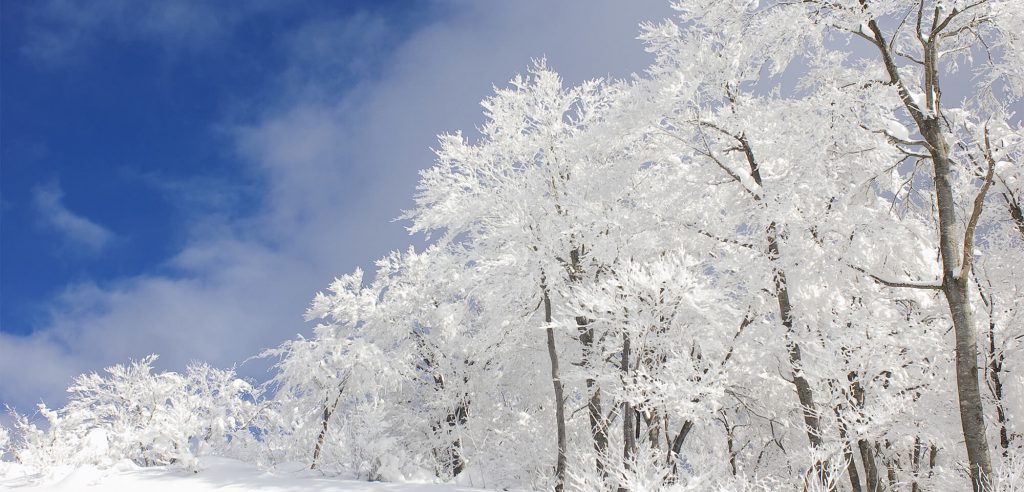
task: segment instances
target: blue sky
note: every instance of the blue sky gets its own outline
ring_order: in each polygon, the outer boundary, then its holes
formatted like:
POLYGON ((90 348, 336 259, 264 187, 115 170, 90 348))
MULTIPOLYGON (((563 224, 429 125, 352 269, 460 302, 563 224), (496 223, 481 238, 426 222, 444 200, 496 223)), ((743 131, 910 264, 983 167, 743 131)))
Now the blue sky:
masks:
MULTIPOLYGON (((27 411, 39 398, 59 404, 71 376, 153 353, 161 353, 160 368, 179 369, 191 359, 227 366, 310 329, 301 319, 310 298, 333 278, 410 243, 402 224, 391 221, 411 202, 418 170, 431 165, 430 147, 440 132, 471 129, 482 122, 479 100, 542 55, 571 82, 602 76, 622 77, 644 68, 651 60, 636 39, 639 23, 672 15, 665 1, 478 2, 467 0, 422 1, 259 1, 236 2, 100 0, 2 1, 0 15, 0 192, 0 401, 27 411)), ((240 372, 259 379, 266 368, 249 362, 240 372)))
POLYGON ((183 245, 183 234, 195 215, 222 214, 228 221, 259 205, 258 177, 247 171, 231 148, 230 133, 218 129, 251 116, 254 101, 271 99, 276 91, 287 89, 292 44, 306 42, 315 50, 318 40, 301 38, 308 22, 319 17, 343 20, 366 19, 367 31, 352 33, 358 26, 317 24, 327 37, 331 28, 342 31, 353 49, 321 54, 321 67, 298 68, 328 72, 339 90, 377 73, 380 63, 415 23, 444 12, 421 3, 418 9, 395 8, 385 2, 310 2, 242 13, 232 20, 226 12, 210 12, 219 26, 191 28, 198 41, 173 34, 175 19, 151 33, 128 25, 134 16, 158 16, 159 3, 128 2, 90 22, 79 9, 41 6, 34 2, 4 2, 2 152, 3 162, 2 309, 0 323, 5 332, 24 334, 44 320, 48 299, 61 291, 69 281, 107 281, 150 271, 183 245), (284 43, 276 42, 279 35, 298 37, 284 43), (222 22, 229 24, 227 32, 215 32, 222 22))

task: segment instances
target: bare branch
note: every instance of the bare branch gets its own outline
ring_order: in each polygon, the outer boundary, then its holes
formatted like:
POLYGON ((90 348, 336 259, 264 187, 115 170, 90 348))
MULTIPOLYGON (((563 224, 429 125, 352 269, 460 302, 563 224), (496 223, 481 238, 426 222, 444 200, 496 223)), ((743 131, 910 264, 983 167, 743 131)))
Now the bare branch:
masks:
MULTIPOLYGON (((919 127, 923 127, 926 119, 925 114, 917 103, 912 98, 909 91, 903 82, 896 64, 892 58, 891 54, 885 47, 884 42, 884 38, 875 20, 871 19, 868 23, 869 29, 871 29, 882 57, 886 71, 890 78, 890 83, 896 87, 898 95, 906 108, 919 127)), ((924 43, 919 26, 918 28, 919 38, 924 43)), ((919 13, 918 23, 920 26, 920 11, 919 13)), ((922 1, 921 9, 923 9, 923 0, 922 1)))
POLYGON ((749 188, 738 174, 714 155, 707 141, 707 138, 700 129, 705 126, 721 131, 734 138, 734 136, 711 124, 703 125, 696 121, 690 123, 698 123, 697 126, 704 149, 694 147, 680 137, 664 130, 662 133, 688 145, 696 152, 710 159, 724 171, 735 181, 749 194, 756 200, 760 199, 759 194, 749 188))
POLYGON ((922 29, 922 25, 924 6, 924 0, 919 0, 917 13, 916 20, 916 36, 919 41, 922 45, 926 43, 923 33, 922 29))
POLYGON ((926 63, 922 60, 920 60, 907 53, 902 52, 893 50, 893 52, 898 56, 908 59, 912 62, 923 66, 926 63))
POLYGON ((983 184, 974 201, 972 211, 965 232, 963 254, 963 259, 960 274, 961 278, 966 278, 970 270, 973 259, 973 247, 975 231, 983 208, 986 195, 992 183, 995 163, 990 142, 987 124, 984 130, 984 150, 985 159, 988 164, 988 169, 983 184))
POLYGON ((748 312, 744 317, 739 326, 732 340, 732 342, 725 356, 720 363, 720 368, 725 366, 732 357, 734 350, 736 341, 742 333, 746 327, 750 325, 754 319, 752 313, 748 312))
POLYGON ((725 238, 714 234, 700 228, 696 228, 692 223, 687 225, 691 227, 695 227, 695 232, 711 239, 724 243, 742 247, 759 253, 763 252, 755 246, 755 245, 730 238, 725 238))
POLYGON ((955 37, 966 31, 972 31, 976 27, 981 25, 991 20, 991 17, 985 16, 976 17, 966 24, 954 30, 940 34, 940 38, 948 38, 955 37))
POLYGON ((900 32, 906 24, 907 20, 913 12, 912 8, 907 11, 900 23, 893 32, 889 42, 888 47, 890 51, 895 52, 895 43, 900 32))
POLYGON ((879 284, 895 288, 911 288, 927 290, 942 290, 942 285, 938 283, 927 283, 900 281, 895 281, 884 279, 867 271, 866 269, 847 263, 848 267, 866 275, 879 284))
MULTIPOLYGON (((934 28, 931 30, 930 37, 940 34, 949 24, 955 17, 965 12, 986 2, 988 0, 980 0, 962 9, 954 8, 948 16, 942 21, 937 24, 933 23, 934 28)), ((936 20, 938 17, 938 9, 936 9, 936 20)))

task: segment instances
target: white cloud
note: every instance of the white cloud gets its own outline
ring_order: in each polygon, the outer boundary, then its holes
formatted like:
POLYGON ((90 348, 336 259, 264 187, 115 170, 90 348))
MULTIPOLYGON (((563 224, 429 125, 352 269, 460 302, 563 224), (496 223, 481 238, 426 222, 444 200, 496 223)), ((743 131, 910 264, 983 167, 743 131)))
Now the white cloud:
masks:
POLYGON ((55 182, 47 185, 36 187, 32 193, 32 201, 39 220, 42 225, 60 234, 71 245, 80 247, 90 253, 97 253, 111 243, 115 236, 110 230, 80 215, 74 213, 67 209, 63 202, 63 193, 60 187, 55 182))
MULTIPOLYGON (((261 208, 243 220, 193 231, 187 245, 158 272, 99 286, 88 284, 72 286, 54 304, 51 321, 28 340, 0 334, 0 397, 23 408, 43 395, 58 395, 72 374, 156 352, 161 367, 178 368, 195 358, 226 366, 309 329, 300 319, 311 297, 334 277, 360 266, 369 267, 374 259, 410 241, 402 225, 391 221, 411 205, 418 171, 432 164, 436 134, 459 129, 470 131, 483 120, 478 101, 530 64, 531 58, 543 56, 571 82, 608 75, 623 77, 645 68, 650 60, 636 38, 639 22, 673 15, 666 1, 484 2, 453 0, 442 6, 452 14, 412 33, 382 64, 383 70, 344 93, 334 93, 336 81, 314 61, 336 49, 359 49, 365 42, 335 44, 319 37, 353 36, 351 23, 317 19, 281 40, 294 55, 291 69, 275 82, 290 85, 260 118, 233 126, 234 150, 250 164, 250 171, 264 187, 261 208), (7 382, 18 367, 54 367, 24 385, 7 382)), ((262 367, 242 367, 242 373, 262 377, 262 367)), ((336 69, 351 74, 353 68, 345 62, 336 69)))

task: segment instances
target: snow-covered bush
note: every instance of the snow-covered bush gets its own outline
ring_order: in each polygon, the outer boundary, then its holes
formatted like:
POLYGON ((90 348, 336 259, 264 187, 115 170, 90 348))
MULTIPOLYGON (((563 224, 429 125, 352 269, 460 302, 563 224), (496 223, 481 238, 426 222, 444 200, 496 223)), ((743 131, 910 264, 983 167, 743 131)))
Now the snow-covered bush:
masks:
POLYGON ((94 373, 79 375, 68 389, 68 403, 60 409, 51 409, 40 403, 38 412, 47 420, 43 429, 23 415, 15 415, 16 433, 20 439, 12 448, 16 461, 40 468, 63 464, 108 466, 122 459, 130 459, 140 466, 173 465, 196 468, 198 455, 228 452, 234 439, 245 440, 249 423, 255 415, 255 392, 249 384, 235 377, 233 371, 215 369, 203 364, 191 365, 184 375, 171 372, 153 372, 153 364, 158 356, 150 355, 140 360, 107 368, 104 375, 94 373))

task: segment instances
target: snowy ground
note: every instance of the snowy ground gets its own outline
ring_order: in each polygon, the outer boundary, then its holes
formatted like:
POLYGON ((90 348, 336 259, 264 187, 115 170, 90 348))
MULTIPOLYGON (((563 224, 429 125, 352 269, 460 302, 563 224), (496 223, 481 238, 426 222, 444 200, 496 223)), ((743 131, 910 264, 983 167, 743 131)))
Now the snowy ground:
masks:
POLYGON ((160 467, 140 468, 127 461, 103 470, 92 467, 84 467, 73 470, 56 470, 45 474, 29 473, 13 464, 0 462, 0 490, 15 490, 21 492, 63 491, 146 492, 169 492, 248 491, 271 492, 325 492, 332 491, 355 492, 471 492, 481 490, 448 485, 426 484, 401 484, 342 480, 324 477, 315 472, 303 471, 270 473, 235 460, 207 457, 202 460, 202 470, 197 474, 178 469, 168 469, 160 467))

